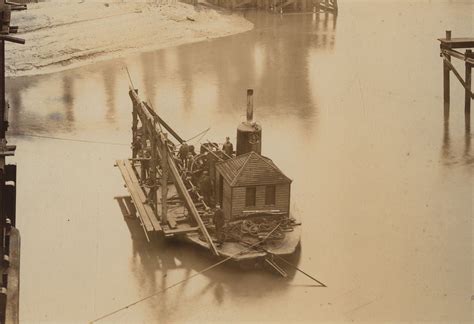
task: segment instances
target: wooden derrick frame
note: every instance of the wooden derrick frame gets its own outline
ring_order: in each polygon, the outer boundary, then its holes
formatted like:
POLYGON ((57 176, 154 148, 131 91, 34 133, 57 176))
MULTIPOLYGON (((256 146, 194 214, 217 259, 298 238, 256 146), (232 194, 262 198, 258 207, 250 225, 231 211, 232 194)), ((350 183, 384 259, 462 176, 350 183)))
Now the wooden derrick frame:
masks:
POLYGON ((137 142, 140 135, 150 143, 149 147, 151 155, 149 162, 149 180, 147 184, 149 187, 148 204, 152 207, 155 214, 161 221, 162 226, 168 222, 167 215, 167 195, 168 177, 172 180, 180 197, 188 211, 195 221, 214 255, 218 256, 219 253, 210 236, 195 204, 189 193, 189 189, 185 184, 182 176, 176 162, 174 153, 170 147, 175 146, 168 138, 168 134, 163 132, 162 127, 166 129, 178 142, 182 143, 183 141, 156 113, 150 106, 140 100, 137 89, 130 88, 129 95, 132 101, 133 106, 132 119, 132 156, 134 160, 138 158, 137 142), (142 134, 138 134, 139 124, 142 124, 142 134), (161 185, 161 197, 158 197, 158 190, 161 185), (158 207, 161 203, 161 210, 158 212, 158 207))

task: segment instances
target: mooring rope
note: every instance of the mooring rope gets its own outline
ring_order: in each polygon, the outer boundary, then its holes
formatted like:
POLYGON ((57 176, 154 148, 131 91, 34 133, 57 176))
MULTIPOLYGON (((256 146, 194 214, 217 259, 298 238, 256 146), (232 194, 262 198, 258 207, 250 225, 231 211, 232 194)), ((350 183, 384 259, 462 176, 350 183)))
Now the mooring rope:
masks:
POLYGON ((113 315, 130 308, 142 302, 158 295, 167 291, 168 290, 180 285, 187 281, 216 267, 245 252, 264 242, 280 225, 279 223, 270 233, 260 241, 253 244, 246 249, 230 256, 202 270, 194 274, 189 277, 164 288, 127 305, 124 306, 106 314, 95 319, 90 322, 91 324, 102 320, 113 315))
POLYGON ((20 136, 29 137, 33 137, 47 139, 60 140, 65 141, 78 142, 85 143, 102 144, 111 145, 126 146, 130 146, 130 144, 115 142, 99 141, 80 139, 65 138, 43 135, 32 134, 24 133, 21 133, 17 134, 12 134, 13 136, 22 137, 20 136))
POLYGON ((202 138, 211 128, 210 127, 205 130, 190 138, 185 141, 188 142, 196 138, 201 135, 202 135, 200 139, 196 142, 200 142, 200 141, 202 138))
POLYGON ((271 254, 275 257, 282 261, 286 264, 292 267, 304 275, 316 282, 322 287, 327 287, 325 284, 318 280, 301 269, 294 265, 289 262, 280 256, 279 255, 271 254))
MULTIPOLYGON (((257 248, 269 254, 273 257, 275 257, 284 262, 284 263, 298 271, 310 279, 314 281, 320 285, 320 287, 327 287, 326 285, 312 276, 296 266, 286 260, 280 256, 275 254, 273 254, 267 250, 261 247, 257 248)), ((243 243, 247 245, 250 245, 250 243, 243 241, 240 242, 243 243)), ((250 247, 248 248, 252 248, 254 247, 250 247)))

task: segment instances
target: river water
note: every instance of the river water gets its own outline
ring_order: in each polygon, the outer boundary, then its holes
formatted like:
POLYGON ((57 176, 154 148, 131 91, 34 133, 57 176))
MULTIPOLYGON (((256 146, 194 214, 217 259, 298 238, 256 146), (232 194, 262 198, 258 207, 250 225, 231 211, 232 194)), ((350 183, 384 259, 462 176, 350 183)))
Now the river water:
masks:
POLYGON ((130 156, 131 108, 127 92, 129 83, 124 67, 128 66, 135 87, 184 138, 189 138, 211 126, 206 138, 222 141, 229 134, 235 143, 235 127, 245 116, 246 88, 255 88, 255 115, 263 126, 263 151, 293 180, 291 210, 304 221, 300 267, 329 286, 318 289, 310 279, 297 273, 287 281, 267 272, 243 272, 226 264, 103 320, 113 322, 253 322, 376 321, 467 321, 471 319, 473 266, 472 213, 474 156, 470 134, 465 132, 462 88, 452 76, 452 105, 449 125, 442 121, 442 67, 437 39, 451 28, 454 37, 473 35, 472 14, 474 7, 470 1, 430 2, 341 2, 337 20, 330 15, 274 15, 263 12, 246 12, 246 17, 255 23, 255 29, 243 34, 137 55, 54 74, 8 79, 8 98, 13 108, 11 115, 10 142, 18 145, 18 226, 22 233, 21 318, 23 322, 87 322, 188 277, 215 262, 206 253, 185 244, 147 244, 136 222, 125 222, 114 197, 127 194, 113 161, 130 156))

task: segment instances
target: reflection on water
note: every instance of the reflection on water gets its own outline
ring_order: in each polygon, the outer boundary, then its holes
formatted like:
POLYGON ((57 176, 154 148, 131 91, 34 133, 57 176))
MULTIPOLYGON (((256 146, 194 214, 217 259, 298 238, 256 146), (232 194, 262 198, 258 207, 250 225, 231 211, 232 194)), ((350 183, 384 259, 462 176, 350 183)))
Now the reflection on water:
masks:
POLYGON ((448 103, 448 105, 444 104, 444 110, 443 135, 443 139, 441 149, 442 156, 444 165, 450 165, 457 164, 460 159, 462 163, 468 166, 472 166, 474 163, 474 157, 472 154, 472 147, 471 140, 472 136, 471 131, 471 117, 469 112, 464 115, 464 146, 461 154, 454 151, 451 145, 450 130, 450 107, 448 103))
MULTIPOLYGON (((154 306, 153 311, 160 320, 167 322, 171 313, 185 307, 182 300, 199 298, 205 295, 212 295, 215 302, 219 305, 223 304, 226 299, 243 298, 257 298, 261 295, 261 291, 244 288, 239 281, 235 279, 242 275, 237 265, 222 265, 220 271, 213 270, 202 272, 205 283, 197 289, 191 287, 193 278, 200 272, 214 262, 206 251, 195 246, 176 240, 171 242, 158 239, 154 239, 151 244, 147 241, 137 218, 123 217, 131 234, 133 254, 131 261, 131 269, 143 296, 156 296, 159 304, 154 306), (169 288, 176 291, 172 297, 168 297, 166 292, 169 288), (175 279, 170 275, 179 271, 179 280, 175 279), (222 270, 227 273, 222 275, 222 270), (183 282, 177 286, 177 282, 183 282)), ((276 294, 288 288, 288 284, 272 274, 254 270, 255 275, 259 278, 260 284, 266 286, 271 286, 271 291, 269 295, 276 294)), ((293 264, 297 264, 300 255, 298 253, 289 259, 293 264)), ((294 269, 287 269, 290 280, 296 273, 294 269)), ((251 269, 247 270, 247 274, 252 273, 251 269)))
MULTIPOLYGON (((435 320, 460 321, 469 318, 472 268, 468 256, 472 254, 472 135, 461 114, 452 112, 444 128, 441 108, 441 66, 435 45, 441 20, 459 34, 470 34, 471 3, 377 2, 358 2, 341 5, 338 17, 322 13, 277 15, 247 11, 245 16, 255 23, 255 29, 244 34, 171 48, 48 75, 9 79, 7 96, 12 106, 10 140, 19 146, 16 158, 19 166, 18 221, 22 234, 22 318, 25 322, 43 320, 85 322, 191 276, 215 262, 203 252, 185 244, 167 243, 146 244, 137 222, 124 220, 112 197, 127 193, 113 160, 129 157, 131 112, 126 65, 135 88, 185 138, 190 138, 210 126, 209 139, 235 138, 235 127, 245 116, 246 88, 255 88, 255 116, 263 126, 263 153, 273 159, 293 180, 291 210, 304 221, 300 267, 329 286, 323 289, 313 289, 308 279, 297 273, 287 281, 260 271, 242 272, 234 266, 220 267, 110 318, 110 322, 254 321, 409 321, 435 320), (14 135, 25 134, 88 140, 74 142, 14 135), (106 141, 125 145, 106 145, 106 141)), ((459 107, 463 99, 453 86, 452 106, 459 107)))
POLYGON ((65 107, 65 123, 68 130, 72 129, 74 122, 74 100, 75 96, 74 89, 74 79, 70 76, 63 76, 63 96, 62 101, 65 107))
MULTIPOLYGON (((185 111, 200 109, 201 105, 224 107, 231 107, 234 114, 241 115, 241 106, 234 106, 235 99, 242 96, 242 89, 250 86, 268 91, 260 94, 260 105, 274 107, 280 112, 293 109, 305 123, 315 112, 316 105, 309 101, 311 90, 306 83, 301 80, 307 70, 308 58, 314 51, 333 50, 335 42, 337 16, 325 13, 319 13, 283 16, 275 15, 262 15, 251 12, 247 15, 257 26, 253 34, 247 33, 219 40, 220 46, 210 47, 206 42, 140 54, 141 66, 131 66, 132 76, 143 75, 140 84, 147 99, 161 107, 165 106, 185 111)), ((83 69, 76 69, 68 73, 18 78, 9 81, 8 97, 15 109, 12 118, 12 134, 36 132, 50 133, 56 130, 71 131, 75 129, 77 109, 90 111, 105 108, 105 120, 112 125, 115 121, 117 100, 123 99, 123 94, 117 91, 117 78, 125 79, 124 62, 116 61, 100 65, 96 72, 102 75, 101 80, 97 78, 87 81, 92 83, 77 85, 83 77, 83 69), (100 106, 96 103, 85 106, 80 104, 98 89, 103 89, 106 96, 105 103, 100 106), (55 102, 47 111, 35 109, 38 100, 46 97, 55 102), (60 74, 61 86, 55 86, 58 80, 60 74), (30 99, 26 102, 21 98, 26 96, 30 99), (43 87, 35 86, 39 82, 43 87)))

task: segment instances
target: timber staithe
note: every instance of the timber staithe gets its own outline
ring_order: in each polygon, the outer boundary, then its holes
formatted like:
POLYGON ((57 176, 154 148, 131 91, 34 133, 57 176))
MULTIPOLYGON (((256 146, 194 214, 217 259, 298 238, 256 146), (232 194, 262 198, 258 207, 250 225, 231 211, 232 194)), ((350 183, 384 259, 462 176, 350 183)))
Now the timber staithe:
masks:
POLYGON ((474 95, 472 91, 472 68, 474 65, 474 56, 472 50, 474 47, 474 38, 462 37, 464 38, 452 38, 452 34, 451 31, 446 31, 446 37, 438 39, 440 42, 440 55, 443 59, 443 96, 445 121, 449 121, 450 103, 450 72, 452 72, 464 88, 465 90, 465 114, 466 130, 468 131, 470 127, 470 122, 471 100, 474 99, 474 95), (451 61, 454 58, 464 62, 465 68, 465 77, 463 78, 451 61), (459 49, 466 49, 463 53, 459 49))

